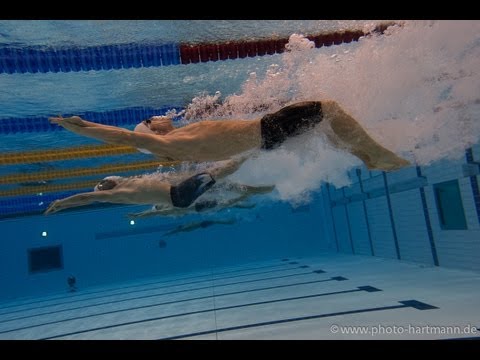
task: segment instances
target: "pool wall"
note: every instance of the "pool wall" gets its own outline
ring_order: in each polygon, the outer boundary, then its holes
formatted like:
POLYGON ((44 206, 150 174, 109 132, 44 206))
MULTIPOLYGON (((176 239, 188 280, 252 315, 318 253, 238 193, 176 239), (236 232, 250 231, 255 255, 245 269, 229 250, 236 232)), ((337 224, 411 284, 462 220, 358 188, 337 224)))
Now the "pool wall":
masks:
POLYGON ((370 255, 436 266, 480 271, 480 203, 478 182, 479 176, 480 146, 477 144, 466 151, 465 157, 459 161, 442 160, 425 167, 410 167, 391 173, 385 173, 378 171, 368 171, 365 167, 359 170, 353 169, 349 174, 353 185, 338 189, 324 184, 322 189, 328 226, 328 243, 343 253, 370 255), (460 211, 453 213, 448 209, 454 205, 455 197, 441 201, 441 185, 447 183, 458 184, 460 211), (456 226, 459 217, 465 219, 464 225, 456 226))

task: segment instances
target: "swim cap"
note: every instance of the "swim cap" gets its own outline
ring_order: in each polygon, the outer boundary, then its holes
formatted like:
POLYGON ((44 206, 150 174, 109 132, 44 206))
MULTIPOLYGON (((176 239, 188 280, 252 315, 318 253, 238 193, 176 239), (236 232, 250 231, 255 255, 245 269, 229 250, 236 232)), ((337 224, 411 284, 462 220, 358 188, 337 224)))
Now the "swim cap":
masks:
POLYGON ((109 190, 113 189, 123 178, 119 176, 110 176, 106 177, 102 180, 94 187, 94 191, 98 191, 109 190))
MULTIPOLYGON (((144 133, 151 134, 155 134, 143 121, 136 125, 135 129, 134 127, 134 132, 144 133)), ((140 151, 141 152, 147 154, 152 154, 151 152, 145 149, 139 148, 136 149, 140 151)))

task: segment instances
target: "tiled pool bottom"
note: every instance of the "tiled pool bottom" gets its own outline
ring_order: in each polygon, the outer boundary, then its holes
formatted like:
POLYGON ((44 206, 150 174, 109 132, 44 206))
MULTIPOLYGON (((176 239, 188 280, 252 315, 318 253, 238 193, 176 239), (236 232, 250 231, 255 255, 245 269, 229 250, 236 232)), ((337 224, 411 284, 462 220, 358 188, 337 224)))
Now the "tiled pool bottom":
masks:
POLYGON ((280 259, 253 263, 206 272, 184 274, 174 277, 154 278, 136 283, 127 283, 113 287, 82 289, 74 293, 34 299, 21 305, 12 303, 0 305, 0 339, 423 339, 466 338, 479 336, 480 316, 478 301, 480 294, 480 274, 470 272, 420 266, 391 260, 359 256, 327 254, 320 257, 280 259))

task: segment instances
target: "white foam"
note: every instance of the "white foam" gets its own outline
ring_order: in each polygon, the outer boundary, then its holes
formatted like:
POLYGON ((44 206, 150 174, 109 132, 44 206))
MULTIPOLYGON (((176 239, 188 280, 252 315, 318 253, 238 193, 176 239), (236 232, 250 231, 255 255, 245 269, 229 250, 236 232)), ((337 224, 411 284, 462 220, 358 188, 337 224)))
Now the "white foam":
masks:
MULTIPOLYGON (((312 42, 297 33, 291 36, 286 52, 280 57, 280 61, 263 74, 251 73, 240 93, 226 97, 222 105, 218 105, 221 94, 198 96, 190 105, 187 111, 195 120, 210 118, 257 118, 265 113, 277 110, 286 103, 307 100, 334 99, 362 125, 378 142, 402 156, 423 166, 442 158, 460 158, 465 148, 478 141, 480 132, 480 21, 405 21, 402 25, 389 28, 385 34, 363 37, 359 42, 315 50, 312 42)), ((331 148, 322 136, 308 134, 291 140, 281 149, 261 154, 257 159, 248 161, 233 178, 250 183, 276 183, 280 199, 295 201, 308 198, 308 193, 318 187, 323 180, 338 186, 348 185, 347 171, 361 163, 356 157, 331 148)))

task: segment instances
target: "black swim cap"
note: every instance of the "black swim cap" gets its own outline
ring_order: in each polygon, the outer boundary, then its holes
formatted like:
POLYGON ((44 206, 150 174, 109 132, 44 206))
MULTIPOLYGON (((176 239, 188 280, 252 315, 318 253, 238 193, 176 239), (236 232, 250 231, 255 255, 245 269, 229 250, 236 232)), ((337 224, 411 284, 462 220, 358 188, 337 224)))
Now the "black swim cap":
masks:
POLYGON ((111 179, 103 179, 96 185, 95 189, 96 189, 99 191, 110 190, 117 186, 117 182, 111 179))

